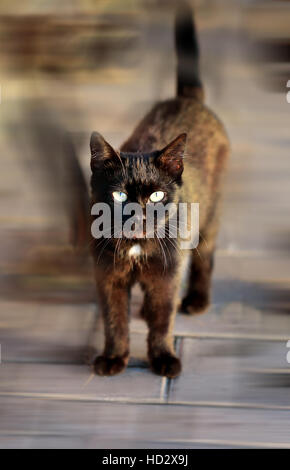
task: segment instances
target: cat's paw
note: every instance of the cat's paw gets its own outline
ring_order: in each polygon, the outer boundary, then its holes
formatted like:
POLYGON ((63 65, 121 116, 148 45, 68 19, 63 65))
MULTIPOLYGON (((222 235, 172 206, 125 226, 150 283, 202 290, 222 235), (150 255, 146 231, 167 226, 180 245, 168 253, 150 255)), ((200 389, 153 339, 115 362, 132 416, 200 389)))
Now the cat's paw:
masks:
POLYGON ((195 293, 187 295, 183 300, 180 307, 180 311, 183 313, 189 314, 190 315, 204 313, 208 308, 210 304, 210 298, 208 292, 195 292, 195 293))
POLYGON ((97 357, 94 361, 93 365, 95 373, 101 376, 110 376, 118 374, 124 371, 126 367, 128 362, 128 358, 125 358, 121 356, 117 356, 113 358, 107 357, 102 355, 97 357))
POLYGON ((179 375, 181 371, 181 363, 179 359, 173 355, 169 353, 164 353, 160 355, 151 359, 150 363, 152 371, 159 375, 168 377, 169 378, 173 378, 179 375))

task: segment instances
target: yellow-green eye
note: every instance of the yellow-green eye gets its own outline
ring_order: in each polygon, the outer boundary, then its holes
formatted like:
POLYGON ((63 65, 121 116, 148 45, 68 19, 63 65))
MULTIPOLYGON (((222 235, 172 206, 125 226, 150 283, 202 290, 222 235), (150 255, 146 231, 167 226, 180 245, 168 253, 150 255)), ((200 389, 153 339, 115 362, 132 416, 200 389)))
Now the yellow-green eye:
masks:
POLYGON ((127 199, 127 194, 121 191, 114 191, 112 194, 115 201, 120 202, 125 202, 127 199))
POLYGON ((150 198, 151 202, 159 202, 164 199, 165 193, 162 191, 157 191, 151 194, 149 200, 150 198))

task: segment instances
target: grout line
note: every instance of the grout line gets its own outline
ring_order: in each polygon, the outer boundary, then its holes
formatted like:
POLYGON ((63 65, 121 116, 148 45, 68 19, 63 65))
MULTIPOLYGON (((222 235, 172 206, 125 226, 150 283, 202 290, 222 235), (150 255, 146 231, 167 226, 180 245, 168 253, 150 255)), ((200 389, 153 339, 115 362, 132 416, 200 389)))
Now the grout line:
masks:
MULTIPOLYGON (((249 448, 265 448, 286 449, 290 449, 290 444, 285 442, 272 442, 250 441, 240 441, 224 439, 175 439, 169 438, 164 440, 157 439, 156 443, 157 442, 162 444, 171 443, 176 443, 180 445, 201 444, 199 445, 218 446, 242 447, 249 448)), ((47 431, 11 430, 0 429, 0 437, 9 437, 24 437, 28 436, 33 437, 67 437, 71 438, 78 437, 80 434, 59 432, 55 431, 51 432, 47 431)), ((136 442, 143 442, 144 444, 144 439, 138 439, 138 437, 136 442)))
POLYGON ((285 411, 290 411, 290 405, 272 405, 256 403, 228 402, 203 401, 192 401, 194 402, 186 401, 168 401, 168 405, 173 405, 189 407, 202 407, 219 408, 242 409, 268 410, 285 411))
POLYGON ((252 448, 265 448, 290 449, 290 443, 269 442, 251 441, 241 441, 217 439, 168 439, 164 440, 158 440, 158 442, 163 443, 171 443, 175 442, 179 444, 198 444, 209 445, 228 446, 252 448))
POLYGON ((180 332, 176 332, 176 337, 182 337, 206 339, 237 339, 255 341, 283 342, 288 342, 290 334, 286 336, 282 335, 259 335, 251 334, 229 333, 216 333, 204 332, 196 333, 180 332))
MULTIPOLYGON (((216 339, 241 339, 257 341, 282 342, 286 342, 290 339, 290 334, 286 336, 284 335, 277 335, 238 333, 231 333, 213 332, 215 333, 207 332, 197 332, 191 333, 183 331, 177 331, 173 333, 175 337, 185 338, 216 339)), ((136 329, 132 328, 131 333, 138 334, 144 334, 144 330, 136 328, 136 329)))
POLYGON ((290 405, 272 405, 256 403, 228 402, 203 401, 192 401, 194 402, 186 401, 168 401, 167 405, 173 405, 189 407, 201 407, 218 408, 241 409, 269 410, 284 411, 290 411, 290 405))
POLYGON ((165 402, 159 398, 158 399, 152 398, 143 398, 139 399, 124 397, 99 397, 91 395, 79 395, 55 393, 15 392, 0 392, 0 397, 6 397, 11 398, 15 397, 59 401, 92 403, 130 404, 143 405, 181 406, 186 407, 198 407, 238 409, 270 410, 281 411, 290 411, 290 405, 271 405, 255 403, 227 402, 201 401, 173 401, 169 400, 165 402))
POLYGON ((169 401, 169 397, 172 385, 172 380, 175 380, 171 378, 166 378, 166 386, 165 393, 166 403, 170 402, 169 401))
MULTIPOLYGON (((180 356, 181 350, 181 346, 182 340, 180 337, 176 336, 174 338, 174 348, 177 355, 180 359, 181 360, 180 356)), ((174 379, 168 378, 170 379, 167 379, 166 399, 166 402, 169 403, 170 399, 170 395, 173 384, 175 379, 174 379)), ((178 379, 178 378, 179 377, 175 378, 178 379)))
POLYGON ((69 394, 53 393, 31 392, 0 392, 0 397, 16 397, 29 398, 49 400, 74 402, 78 402, 91 403, 89 402, 98 403, 134 404, 152 404, 150 405, 158 404, 162 404, 160 398, 156 399, 152 398, 145 398, 137 399, 125 397, 109 397, 107 396, 99 397, 91 395, 79 395, 69 394))
MULTIPOLYGON (((167 386, 165 390, 166 397, 166 401, 167 403, 169 402, 171 390, 175 379, 169 378, 167 378, 167 386)), ((181 344, 182 339, 176 336, 174 338, 174 349, 178 357, 180 356, 181 344)))
MULTIPOLYGON (((172 382, 173 379, 166 377, 162 377, 161 387, 160 392, 160 398, 164 403, 168 403, 169 399, 172 382)), ((180 349, 181 338, 175 337, 174 338, 174 348, 177 355, 178 355, 179 357, 180 349)))
POLYGON ((164 403, 168 402, 167 401, 167 389, 168 385, 167 384, 168 378, 166 377, 162 377, 161 381, 160 396, 160 400, 164 403))

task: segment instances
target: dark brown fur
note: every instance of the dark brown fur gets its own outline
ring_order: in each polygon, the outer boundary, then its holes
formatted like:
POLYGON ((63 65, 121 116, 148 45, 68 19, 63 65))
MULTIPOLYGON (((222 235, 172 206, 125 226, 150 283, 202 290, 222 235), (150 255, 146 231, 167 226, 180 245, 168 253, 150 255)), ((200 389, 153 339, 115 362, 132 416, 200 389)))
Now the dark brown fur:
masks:
MULTIPOLYGON (((141 122, 127 141, 122 145, 120 153, 114 152, 110 146, 100 138, 92 144, 93 168, 92 188, 93 192, 93 203, 104 198, 101 187, 105 178, 114 178, 114 172, 109 177, 107 172, 101 174, 98 165, 107 165, 106 171, 110 171, 110 163, 119 159, 125 173, 126 185, 134 184, 140 187, 150 183, 155 191, 163 184, 170 185, 165 176, 155 175, 149 160, 160 150, 159 161, 169 162, 168 158, 176 158, 174 171, 182 165, 179 153, 183 154, 184 166, 182 177, 176 179, 174 186, 169 191, 174 202, 196 202, 200 203, 200 243, 197 250, 192 250, 188 290, 180 306, 184 313, 199 313, 205 310, 210 301, 210 282, 218 224, 221 188, 221 183, 229 151, 229 143, 223 127, 219 120, 202 102, 202 88, 193 85, 190 91, 186 85, 184 93, 179 82, 179 97, 157 104, 141 122), (169 153, 161 150, 178 137, 169 153), (187 136, 185 146, 184 132, 187 136)), ((128 257, 128 251, 133 241, 122 240, 116 250, 116 242, 109 242, 106 247, 94 240, 93 251, 98 299, 104 315, 106 344, 103 354, 95 360, 95 372, 101 375, 111 375, 121 372, 126 367, 129 357, 129 338, 128 317, 130 290, 135 282, 139 282, 144 292, 144 304, 141 313, 149 327, 148 344, 149 361, 153 372, 173 378, 180 373, 181 365, 175 354, 173 344, 172 329, 177 308, 181 261, 182 255, 165 239, 166 264, 162 256, 160 245, 151 240, 141 240, 143 252, 142 256, 133 260, 128 257)))

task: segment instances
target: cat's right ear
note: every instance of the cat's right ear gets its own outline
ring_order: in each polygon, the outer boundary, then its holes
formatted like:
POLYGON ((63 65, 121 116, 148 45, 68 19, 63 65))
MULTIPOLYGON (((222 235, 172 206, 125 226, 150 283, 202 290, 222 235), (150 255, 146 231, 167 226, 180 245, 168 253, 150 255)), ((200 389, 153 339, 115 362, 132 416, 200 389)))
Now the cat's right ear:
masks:
POLYGON ((182 174, 184 165, 183 164, 183 157, 185 149, 187 134, 183 133, 176 138, 162 150, 161 150, 157 160, 159 167, 161 168, 172 176, 176 178, 180 178, 182 174))
POLYGON ((120 157, 110 144, 97 132, 93 132, 91 136, 90 142, 91 156, 91 169, 93 172, 100 169, 104 168, 108 169, 113 167, 117 164, 120 164, 120 157))

